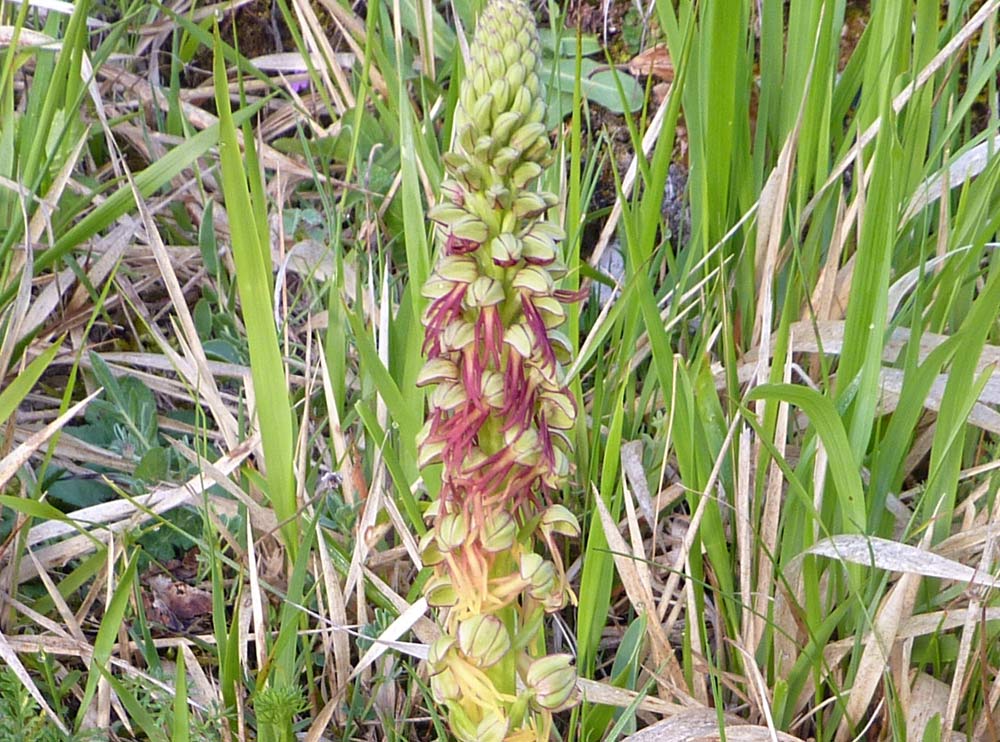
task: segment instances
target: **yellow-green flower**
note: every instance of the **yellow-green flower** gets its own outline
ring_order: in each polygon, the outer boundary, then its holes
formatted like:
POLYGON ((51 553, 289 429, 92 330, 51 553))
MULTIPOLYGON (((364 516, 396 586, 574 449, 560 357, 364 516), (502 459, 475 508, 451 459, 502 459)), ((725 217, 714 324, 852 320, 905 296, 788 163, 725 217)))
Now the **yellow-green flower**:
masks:
POLYGON ((453 149, 443 157, 449 175, 429 216, 438 226, 439 259, 422 293, 429 301, 424 317, 426 362, 417 382, 429 388, 429 415, 419 440, 421 466, 442 463, 442 486, 430 531, 420 544, 425 563, 435 571, 424 588, 429 603, 438 609, 444 633, 430 653, 431 688, 437 701, 446 706, 452 731, 460 740, 548 739, 552 713, 575 702, 576 675, 568 655, 543 656, 538 639, 544 613, 560 610, 571 597, 554 538, 579 534, 576 518, 562 505, 548 505, 570 474, 567 431, 575 424, 576 404, 565 383, 562 364, 570 357, 571 343, 558 329, 566 317, 563 305, 576 297, 556 287, 566 269, 559 256, 563 230, 546 216, 559 199, 533 186, 552 158, 540 74, 540 49, 533 17, 524 0, 490 0, 477 25, 471 62, 460 91, 453 149), (548 546, 549 559, 533 551, 538 539, 548 546))

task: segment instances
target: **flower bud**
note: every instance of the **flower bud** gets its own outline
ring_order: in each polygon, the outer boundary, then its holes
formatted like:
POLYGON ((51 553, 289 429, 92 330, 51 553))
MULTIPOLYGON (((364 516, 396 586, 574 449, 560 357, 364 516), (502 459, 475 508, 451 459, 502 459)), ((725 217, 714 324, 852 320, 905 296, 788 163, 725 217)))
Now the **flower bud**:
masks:
POLYGON ((430 677, 430 687, 435 700, 439 703, 443 704, 451 701, 458 701, 462 699, 463 695, 462 688, 455 677, 453 672, 446 668, 430 677))
POLYGON ((466 302, 470 308, 479 308, 493 306, 504 301, 506 297, 501 281, 486 276, 481 276, 471 285, 466 297, 466 302))
POLYGON ((522 323, 511 325, 504 334, 504 342, 512 347, 515 352, 523 358, 530 358, 534 340, 533 334, 527 326, 522 323))
POLYGON ((528 593, 537 600, 542 600, 555 589, 556 581, 555 571, 553 563, 532 552, 522 554, 519 567, 521 576, 528 584, 528 593))
POLYGON ((509 189, 501 183, 494 183, 483 195, 483 201, 491 210, 502 209, 508 209, 511 199, 511 194, 509 189))
POLYGON ((439 410, 448 411, 452 410, 464 404, 468 399, 468 395, 465 388, 461 383, 456 381, 443 383, 435 387, 429 398, 429 403, 431 407, 439 410))
POLYGON ((470 215, 466 210, 447 201, 444 201, 432 207, 427 212, 427 218, 443 226, 448 226, 466 218, 470 215))
POLYGON ((547 392, 542 394, 541 404, 547 425, 558 430, 569 430, 574 426, 575 408, 568 394, 561 391, 547 392))
POLYGON ((452 607, 458 603, 458 596, 454 587, 449 579, 441 575, 434 575, 425 583, 424 590, 424 594, 429 605, 436 607, 452 607))
POLYGON ((554 712, 570 707, 576 702, 576 689, 577 675, 573 665, 573 658, 567 654, 555 654, 534 660, 529 666, 524 679, 525 684, 533 694, 532 705, 539 709, 554 712))
POLYGON ((542 194, 526 191, 518 195, 513 204, 513 213, 520 218, 534 218, 543 214, 550 206, 547 199, 542 194))
POLYGON ((538 432, 532 427, 522 430, 512 428, 505 432, 505 440, 514 455, 515 461, 530 468, 536 465, 541 455, 541 451, 538 439, 538 432))
POLYGON ((479 266, 473 257, 453 255, 445 258, 438 263, 435 272, 439 276, 447 281, 469 284, 480 278, 479 266))
POLYGON ((580 525, 574 514, 562 504, 552 504, 545 509, 540 520, 540 527, 552 533, 577 538, 580 534, 580 525))
POLYGON ((543 475, 543 484, 550 489, 554 490, 561 487, 569 475, 570 467, 569 459, 559 447, 553 447, 554 465, 547 471, 543 475))
POLYGON ((529 265, 518 271, 511 283, 512 287, 518 289, 526 291, 534 295, 546 295, 551 293, 554 289, 552 278, 548 271, 539 266, 533 265, 529 265))
POLYGON ((511 90, 519 90, 524 84, 525 79, 527 75, 527 70, 519 60, 508 66, 505 75, 505 82, 511 90))
POLYGON ((511 643, 506 627, 496 616, 479 614, 460 623, 457 632, 459 649, 472 662, 480 668, 488 668, 498 663, 510 649, 511 643))
POLYGON ((503 742, 506 738, 509 727, 509 719, 499 711, 494 709, 486 709, 482 718, 476 728, 476 742, 503 742))
POLYGON ((419 543, 420 558, 424 566, 433 566, 444 561, 444 556, 439 547, 436 541, 436 535, 433 530, 430 530, 424 534, 419 543))
MULTIPOLYGON (((511 183, 515 188, 522 189, 529 183, 540 175, 542 171, 541 167, 538 163, 532 162, 523 162, 515 168, 511 175, 511 183)), ((517 113, 510 114, 515 115, 523 119, 523 114, 517 113)))
POLYGON ((445 296, 455 288, 454 283, 436 276, 432 276, 424 285, 420 294, 425 298, 431 300, 436 300, 445 296))
POLYGON ((461 350, 471 343, 475 340, 475 328, 470 322, 458 321, 449 324, 444 328, 441 338, 442 344, 446 349, 456 351, 461 350))
MULTIPOLYGON (((533 304, 541 316, 545 325, 550 330, 561 325, 565 320, 566 316, 565 311, 561 303, 557 300, 548 296, 538 296, 533 298, 533 304)), ((568 341, 567 339, 563 344, 571 351, 568 341)), ((554 339, 555 333, 549 332, 550 339, 554 339)))
POLYGON ((488 232, 486 226, 481 220, 469 214, 467 219, 451 224, 451 231, 454 236, 460 239, 481 244, 488 238, 488 232))
POLYGON ((459 375, 457 366, 454 362, 446 358, 440 357, 428 360, 424 365, 418 374, 416 382, 417 387, 457 380, 459 375))
POLYGON ((504 78, 499 78, 493 81, 490 90, 492 97, 492 114, 494 121, 493 129, 495 130, 495 119, 502 113, 507 111, 511 97, 511 91, 517 88, 504 78))
POLYGON ((519 128, 511 137, 509 146, 522 152, 525 152, 534 147, 541 139, 547 147, 549 143, 546 134, 546 129, 543 123, 529 123, 519 128))
POLYGON ((493 239, 490 243, 490 250, 493 263, 499 266, 507 267, 514 265, 520 260, 522 253, 522 241, 509 232, 503 232, 493 239))
POLYGON ((501 510, 488 516, 484 523, 480 537, 483 548, 488 552, 495 552, 506 551, 513 546, 517 533, 517 525, 510 513, 505 510, 501 510))
POLYGON ((487 371, 483 373, 481 380, 481 394, 485 402, 491 407, 495 409, 499 409, 503 407, 505 403, 504 385, 503 376, 499 373, 492 371, 487 371))
POLYGON ((453 551, 465 544, 468 536, 468 524, 465 515, 460 512, 445 513, 439 520, 435 529, 437 542, 442 551, 447 552, 453 551))
POLYGON ((418 443, 418 459, 417 463, 419 467, 423 468, 435 463, 439 463, 443 452, 446 447, 446 443, 442 441, 418 443))
POLYGON ((449 654, 454 649, 457 644, 457 640, 452 636, 448 634, 443 634, 429 644, 428 653, 428 662, 432 672, 436 674, 446 667, 449 654))

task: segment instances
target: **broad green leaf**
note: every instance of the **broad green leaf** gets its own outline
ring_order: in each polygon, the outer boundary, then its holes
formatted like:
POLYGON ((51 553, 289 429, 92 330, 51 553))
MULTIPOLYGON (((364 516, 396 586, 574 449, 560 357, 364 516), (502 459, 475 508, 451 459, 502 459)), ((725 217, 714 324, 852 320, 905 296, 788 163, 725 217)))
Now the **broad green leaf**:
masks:
MULTIPOLYGON (((636 79, 625 73, 620 73, 608 69, 593 60, 584 58, 581 62, 580 84, 584 97, 616 114, 626 111, 637 111, 643 105, 644 91, 636 79), (616 83, 616 74, 624 96, 616 83)), ((577 60, 573 58, 555 60, 552 80, 548 83, 550 92, 573 93, 576 77, 577 60)))

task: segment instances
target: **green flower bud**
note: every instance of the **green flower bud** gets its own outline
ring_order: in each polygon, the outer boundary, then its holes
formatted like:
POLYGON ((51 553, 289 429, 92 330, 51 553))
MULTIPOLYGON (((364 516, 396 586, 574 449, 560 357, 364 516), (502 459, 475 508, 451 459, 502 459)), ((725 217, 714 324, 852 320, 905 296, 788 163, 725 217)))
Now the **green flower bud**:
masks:
POLYGON ((489 552, 499 552, 508 550, 513 546, 518 530, 517 525, 510 513, 505 510, 501 510, 488 516, 484 523, 480 538, 483 548, 489 552))
POLYGON ((558 259, 558 253, 556 244, 552 239, 547 236, 538 234, 534 232, 530 232, 523 236, 524 250, 524 258, 535 265, 550 265, 558 259))
POLYGON ((496 305, 504 301, 506 297, 502 283, 495 279, 485 276, 480 276, 477 280, 470 285, 470 288, 466 295, 466 301, 469 307, 484 307, 496 305))
POLYGON ((473 104, 469 117, 474 126, 480 131, 490 131, 492 122, 493 96, 489 91, 476 100, 473 104))
POLYGON ((465 209, 450 202, 445 201, 430 208, 427 212, 428 219, 444 226, 448 226, 464 219, 468 218, 469 214, 465 209))
POLYGON ((494 123, 491 129, 495 129, 495 122, 497 117, 501 114, 507 111, 511 98, 511 91, 517 88, 503 78, 500 78, 493 81, 490 90, 492 97, 492 110, 491 112, 494 123))
POLYGON ((418 466, 422 468, 441 461, 441 456, 446 446, 446 442, 439 442, 429 443, 423 442, 418 439, 418 466))
POLYGON ((440 672, 430 677, 430 685, 433 696, 438 703, 444 704, 450 701, 460 701, 463 697, 462 689, 454 675, 449 669, 445 669, 440 672))
POLYGON ((495 409, 500 409, 504 406, 505 400, 503 376, 499 373, 491 371, 487 371, 483 373, 481 380, 481 395, 489 406, 495 409))
POLYGON ((537 431, 532 426, 522 431, 512 428, 504 433, 505 443, 514 455, 515 460, 522 465, 529 467, 535 466, 540 459, 541 453, 537 431))
POLYGON ((507 630, 501 621, 494 616, 479 614, 460 623, 457 634, 459 650, 474 664, 481 668, 488 668, 498 663, 510 649, 511 643, 507 630))
POLYGON ((511 105, 511 109, 528 116, 532 110, 534 103, 534 94, 524 86, 516 90, 513 101, 511 105))
POLYGON ((517 130, 511 137, 509 146, 520 151, 525 152, 531 149, 541 140, 548 146, 548 141, 546 131, 546 127, 541 123, 528 123, 517 130))
POLYGON ((489 188, 483 195, 484 202, 490 209, 507 209, 511 201, 511 191, 501 183, 496 183, 489 188))
POLYGON ((534 338, 530 329, 522 323, 518 323, 508 328, 504 336, 504 342, 509 345, 523 358, 529 358, 534 344, 534 338))
POLYGON ((572 706, 576 701, 576 689, 577 675, 573 665, 573 658, 567 654, 556 654, 534 660, 529 666, 524 679, 525 684, 533 694, 532 705, 541 710, 555 712, 572 706))
POLYGON ((475 340, 475 328, 470 322, 453 322, 444 328, 442 335, 442 343, 445 348, 449 350, 457 351, 461 350, 470 344, 475 340))
POLYGON ((451 234, 460 239, 478 243, 484 242, 488 236, 488 231, 486 225, 481 220, 469 214, 467 219, 450 224, 451 234))
MULTIPOLYGON (((480 277, 479 267, 475 259, 468 256, 453 255, 447 257, 440 261, 436 268, 437 275, 446 280, 455 283, 472 283, 480 277)), ((475 220, 481 224, 480 220, 475 220)))
POLYGON ((458 603, 458 596, 454 587, 449 579, 441 575, 435 575, 428 580, 424 587, 424 593, 429 605, 436 607, 452 607, 458 603))
POLYGON ((504 46, 502 50, 503 60, 506 68, 508 69, 521 59, 522 48, 516 41, 512 41, 504 46))
POLYGON ((553 489, 557 489, 561 487, 568 476, 570 471, 570 463, 568 458, 562 450, 558 447, 553 447, 554 466, 543 474, 543 482, 549 487, 553 489))
POLYGON ((439 357, 427 361, 418 374, 416 382, 416 386, 420 387, 428 385, 457 380, 459 376, 458 369, 455 363, 449 359, 445 358, 439 357))
POLYGON ((553 281, 549 273, 544 268, 534 265, 528 265, 517 272, 512 281, 511 286, 516 289, 524 290, 534 295, 546 295, 551 293, 554 289, 553 281))
POLYGON ((457 641, 453 636, 446 634, 442 634, 429 645, 428 652, 428 662, 433 673, 437 673, 446 667, 448 656, 457 645, 457 641))
POLYGON ((523 86, 527 75, 527 70, 521 62, 517 61, 507 67, 504 82, 513 90, 517 90, 523 86))
POLYGON ((445 411, 453 410, 464 404, 468 399, 468 394, 463 384, 459 382, 447 382, 439 385, 433 390, 429 398, 429 404, 434 408, 445 411))
POLYGON ((493 151, 497 148, 493 137, 484 135, 479 137, 471 148, 468 148, 475 157, 482 160, 488 159, 493 151))
POLYGON ((574 426, 575 408, 571 399, 567 393, 560 391, 542 393, 541 401, 542 409, 545 413, 545 421, 550 427, 560 430, 569 430, 574 426))
POLYGON ((466 543, 469 531, 466 516, 459 511, 446 514, 440 518, 435 529, 437 542, 440 548, 446 552, 454 551, 466 543))
POLYGON ((553 563, 533 552, 529 552, 522 555, 519 567, 521 578, 529 584, 528 590, 530 595, 537 600, 542 600, 555 589, 556 577, 553 563))
POLYGON ((431 530, 423 535, 418 545, 421 560, 424 566, 433 566, 444 561, 444 556, 439 548, 435 537, 435 533, 431 530))
POLYGON ((487 709, 476 730, 476 738, 477 742, 502 742, 506 737, 509 727, 509 720, 502 714, 496 710, 491 709, 487 709))
POLYGON ((503 266, 508 266, 516 264, 521 259, 523 242, 508 231, 499 235, 490 242, 491 258, 496 265, 503 266))
MULTIPOLYGON (((446 295, 455 288, 454 282, 443 279, 439 277, 432 276, 424 285, 421 293, 423 297, 432 301, 440 298, 446 295)), ((424 320, 426 322, 426 311, 424 320)))
POLYGON ((562 504, 553 504, 546 508, 541 517, 540 527, 553 533, 571 537, 578 537, 581 533, 579 522, 573 513, 562 504))
MULTIPOLYGON (((537 296, 533 298, 533 304, 540 314, 546 326, 550 330, 561 325, 565 321, 566 315, 562 304, 557 300, 548 296, 537 296)), ((559 336, 555 333, 549 332, 550 341, 555 341, 560 340, 566 336, 559 336)), ((567 340, 563 344, 571 353, 572 349, 567 340)))
MULTIPOLYGON (((542 174, 542 168, 538 163, 532 162, 523 162, 515 168, 511 175, 511 184, 518 189, 523 189, 532 181, 542 174)), ((523 117, 523 115, 518 113, 517 117, 523 117)))
POLYGON ((523 191, 515 200, 513 206, 513 213, 520 218, 533 218, 541 215, 548 209, 550 205, 547 199, 541 194, 529 191, 523 191))

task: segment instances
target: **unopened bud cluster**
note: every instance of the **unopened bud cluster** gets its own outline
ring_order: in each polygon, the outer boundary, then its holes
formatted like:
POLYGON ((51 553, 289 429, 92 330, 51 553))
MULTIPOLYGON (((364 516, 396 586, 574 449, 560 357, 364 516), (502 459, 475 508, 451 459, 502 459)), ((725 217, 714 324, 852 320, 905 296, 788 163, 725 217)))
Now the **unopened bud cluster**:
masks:
POLYGON ((569 475, 567 431, 575 425, 576 407, 562 374, 572 346, 558 329, 566 319, 563 305, 575 297, 555 288, 566 269, 560 258, 561 229, 545 217, 558 198, 532 187, 551 159, 539 70, 540 52, 534 20, 523 0, 490 0, 479 20, 455 118, 455 145, 443 158, 450 177, 442 184, 442 200, 428 214, 438 226, 440 257, 422 293, 429 301, 424 317, 426 362, 417 383, 430 387, 428 419, 420 437, 420 464, 443 464, 441 493, 429 514, 434 523, 421 544, 423 562, 434 570, 424 589, 428 602, 439 610, 444 635, 430 648, 431 687, 436 700, 447 708, 451 731, 461 740, 548 739, 553 713, 576 701, 576 675, 569 655, 545 655, 541 631, 544 614, 560 610, 571 597, 555 537, 579 535, 578 521, 566 507, 548 502, 569 475), (533 551, 539 539, 546 544, 547 558, 533 551))

